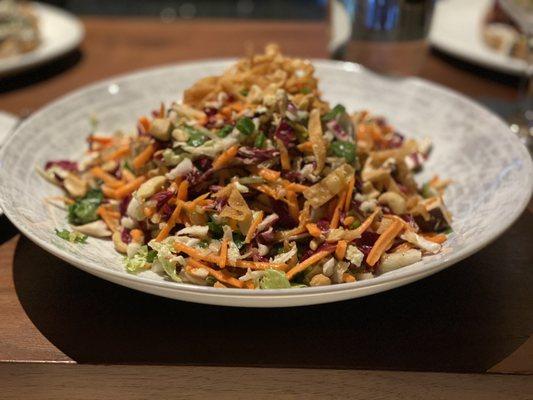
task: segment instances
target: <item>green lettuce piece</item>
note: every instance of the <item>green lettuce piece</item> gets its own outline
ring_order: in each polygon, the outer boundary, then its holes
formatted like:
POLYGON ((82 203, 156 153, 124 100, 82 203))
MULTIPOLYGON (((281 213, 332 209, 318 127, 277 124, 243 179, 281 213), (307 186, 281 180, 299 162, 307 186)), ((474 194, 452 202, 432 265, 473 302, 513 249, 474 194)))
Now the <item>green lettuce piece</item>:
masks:
POLYGON ((61 230, 55 229, 55 234, 59 237, 63 239, 72 243, 76 243, 85 244, 87 240, 88 236, 76 231, 72 231, 72 232, 66 229, 61 230))
POLYGON ((221 129, 217 134, 218 136, 223 138, 227 136, 233 130, 233 126, 228 124, 221 128, 221 129))
POLYGON ((189 132, 190 136, 187 142, 187 144, 194 147, 198 147, 205 143, 208 139, 208 138, 204 133, 200 131, 190 127, 186 127, 186 130, 189 132))
POLYGON ((74 225, 80 225, 92 222, 98 219, 97 210, 103 199, 102 191, 97 189, 89 190, 84 198, 79 199, 73 204, 68 207, 68 222, 74 225))
POLYGON ((148 255, 148 246, 144 245, 131 257, 124 257, 124 261, 127 272, 135 274, 149 269, 149 262, 147 261, 148 255))
POLYGON ((264 274, 260 281, 260 289, 280 289, 291 288, 291 284, 283 272, 272 269, 267 269, 264 274))
POLYGON ((181 155, 177 154, 171 149, 164 149, 162 153, 163 161, 166 166, 175 166, 179 164, 183 159, 184 157, 181 155))
POLYGON ((322 120, 325 122, 331 121, 341 114, 346 113, 346 110, 344 106, 340 104, 337 104, 334 108, 327 113, 323 115, 322 120))

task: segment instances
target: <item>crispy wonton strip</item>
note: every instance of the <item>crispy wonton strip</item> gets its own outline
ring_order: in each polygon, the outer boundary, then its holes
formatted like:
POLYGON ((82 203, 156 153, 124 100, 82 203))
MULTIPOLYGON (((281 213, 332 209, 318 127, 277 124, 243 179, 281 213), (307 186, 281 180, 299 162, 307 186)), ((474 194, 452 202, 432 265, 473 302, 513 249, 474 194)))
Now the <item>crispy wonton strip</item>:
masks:
POLYGON ((250 225, 250 226, 245 238, 245 243, 250 243, 253 238, 258 226, 263 219, 264 215, 264 211, 260 211, 256 218, 253 221, 250 225))
POLYGON ((297 264, 295 267, 286 272, 286 278, 290 280, 297 274, 305 270, 305 269, 321 260, 334 251, 334 249, 329 250, 324 250, 316 253, 302 262, 297 264))
POLYGON ((440 244, 444 243, 447 239, 447 236, 444 234, 423 234, 420 236, 422 236, 427 240, 435 243, 440 244))
POLYGON ((119 223, 119 219, 112 214, 104 205, 100 205, 97 210, 97 213, 102 219, 111 231, 114 232, 116 231, 119 223))
POLYGON ((326 145, 324 141, 323 136, 319 109, 313 109, 309 116, 308 129, 309 133, 309 137, 312 144, 313 152, 315 156, 317 165, 316 165, 315 173, 320 173, 324 167, 325 163, 326 155, 326 145))
POLYGON ((383 254, 390 246, 393 242, 395 237, 404 229, 404 225, 400 222, 398 220, 394 220, 392 224, 381 234, 372 248, 367 258, 367 264, 373 267, 383 254))

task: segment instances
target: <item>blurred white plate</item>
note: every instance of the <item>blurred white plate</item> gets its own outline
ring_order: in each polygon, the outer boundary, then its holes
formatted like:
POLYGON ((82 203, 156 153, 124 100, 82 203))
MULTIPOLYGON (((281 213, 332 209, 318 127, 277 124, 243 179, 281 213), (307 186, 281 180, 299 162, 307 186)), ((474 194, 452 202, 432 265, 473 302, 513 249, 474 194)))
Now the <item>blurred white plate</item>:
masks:
POLYGON ((430 35, 431 44, 442 51, 480 66, 506 73, 515 74, 524 74, 526 70, 526 63, 522 60, 516 59, 504 54, 499 53, 489 47, 483 42, 482 33, 483 21, 488 11, 493 4, 493 0, 441 0, 437 2, 430 35))
POLYGON ((82 23, 73 15, 53 6, 37 3, 32 3, 36 10, 39 20, 39 25, 42 41, 37 48, 30 52, 5 58, 0 58, 0 76, 6 75, 41 64, 66 53, 77 47, 81 42, 84 36, 84 29, 82 23))
MULTIPOLYGON (((107 280, 145 292, 176 299, 210 304, 253 307, 282 307, 315 304, 354 298, 384 291, 424 278, 474 253, 505 231, 524 209, 530 197, 533 179, 532 161, 528 152, 504 122, 483 107, 452 91, 417 78, 396 80, 376 75, 354 64, 319 60, 314 63, 325 99, 335 104, 342 103, 350 110, 367 109, 384 116, 402 133, 415 138, 430 137, 434 144, 434 149, 420 179, 424 180, 435 174, 452 179, 454 183, 447 191, 445 200, 453 214, 453 233, 440 254, 424 258, 421 262, 390 272, 369 280, 323 287, 274 290, 222 289, 170 282, 150 271, 135 276, 125 272, 121 256, 114 250, 111 242, 92 238, 84 245, 71 244, 57 237, 53 229, 66 226, 65 212, 52 213, 41 199, 60 194, 60 190, 43 179, 36 173, 35 168, 55 159, 76 159, 86 150, 86 135, 90 130, 89 116, 97 115, 101 132, 119 129, 134 130, 137 116, 147 113, 160 103, 181 99, 184 90, 200 78, 220 73, 231 64, 227 61, 206 61, 163 67, 118 77, 86 87, 56 101, 32 115, 19 126, 2 149, 0 155, 0 205, 9 219, 30 239, 48 251, 85 271, 107 280)), ((471 279, 465 269, 463 279, 471 279)))

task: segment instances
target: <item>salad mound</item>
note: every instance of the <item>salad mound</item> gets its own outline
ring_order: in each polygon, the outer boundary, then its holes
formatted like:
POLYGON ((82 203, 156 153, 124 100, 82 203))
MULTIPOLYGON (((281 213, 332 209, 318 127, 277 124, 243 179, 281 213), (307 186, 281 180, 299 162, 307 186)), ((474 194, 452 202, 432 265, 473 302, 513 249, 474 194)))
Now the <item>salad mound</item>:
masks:
POLYGON ((136 133, 115 132, 111 135, 89 134, 87 154, 80 161, 58 160, 48 162, 41 171, 44 177, 64 189, 66 195, 58 198, 66 207, 70 230, 57 231, 59 236, 78 245, 85 243, 85 235, 111 239, 116 250, 124 255, 124 266, 129 273, 138 273, 150 270, 173 281, 224 288, 273 289, 340 284, 365 279, 418 262, 423 256, 439 253, 450 229, 450 216, 441 198, 448 182, 435 177, 419 188, 413 174, 421 168, 430 151, 430 142, 405 138, 382 118, 363 110, 351 114, 340 104, 332 107, 322 99, 312 64, 307 61, 283 56, 276 45, 268 45, 264 53, 242 59, 221 75, 202 79, 185 92, 181 103, 163 104, 149 116, 140 116, 136 133))

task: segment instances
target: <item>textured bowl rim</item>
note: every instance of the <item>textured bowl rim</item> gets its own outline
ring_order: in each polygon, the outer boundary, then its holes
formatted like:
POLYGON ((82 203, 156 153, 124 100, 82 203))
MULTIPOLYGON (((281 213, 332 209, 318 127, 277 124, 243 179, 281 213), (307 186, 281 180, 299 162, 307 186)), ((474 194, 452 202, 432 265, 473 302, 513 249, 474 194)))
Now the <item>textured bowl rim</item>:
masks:
MULTIPOLYGON (((514 223, 526 207, 533 191, 533 164, 526 148, 506 125, 502 119, 484 107, 469 98, 443 86, 417 77, 399 78, 437 91, 444 96, 465 102, 478 112, 483 113, 502 127, 500 134, 508 135, 515 144, 516 151, 528 156, 525 167, 528 171, 528 185, 524 185, 522 200, 514 209, 512 215, 499 226, 498 230, 481 241, 473 243, 456 252, 447 260, 430 260, 421 265, 420 270, 406 271, 400 275, 383 274, 372 279, 329 286, 283 289, 255 290, 207 287, 168 281, 160 281, 107 268, 97 263, 80 259, 61 250, 28 231, 25 226, 26 223, 20 220, 18 213, 5 203, 5 199, 0 195, 0 205, 11 222, 28 238, 46 251, 91 274, 116 278, 114 282, 123 281, 167 289, 177 292, 185 292, 208 295, 212 297, 255 298, 272 299, 278 297, 307 297, 320 294, 327 294, 357 290, 363 288, 375 288, 375 293, 399 286, 440 271, 466 258, 486 246, 498 237, 514 223)), ((0 150, 0 166, 3 153, 8 151, 11 143, 24 129, 27 124, 56 107, 91 90, 105 87, 111 84, 154 74, 175 68, 226 67, 236 58, 218 58, 168 64, 118 75, 81 87, 58 98, 44 106, 19 125, 0 150)), ((349 62, 318 59, 311 59, 312 63, 319 68, 327 68, 357 73, 368 74, 384 79, 397 80, 397 78, 383 77, 357 64, 349 62)))

